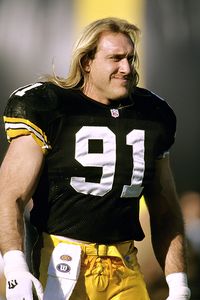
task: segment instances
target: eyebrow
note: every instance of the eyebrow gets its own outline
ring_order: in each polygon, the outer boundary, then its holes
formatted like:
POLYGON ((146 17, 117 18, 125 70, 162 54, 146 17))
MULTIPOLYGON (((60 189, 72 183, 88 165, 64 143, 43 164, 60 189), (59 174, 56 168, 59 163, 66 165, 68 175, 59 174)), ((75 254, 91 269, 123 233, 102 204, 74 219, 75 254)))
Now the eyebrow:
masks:
POLYGON ((118 53, 111 53, 113 54, 109 54, 108 57, 111 58, 112 58, 112 57, 121 59, 127 57, 128 59, 133 58, 134 58, 134 53, 126 54, 124 54, 120 53, 122 54, 118 53))

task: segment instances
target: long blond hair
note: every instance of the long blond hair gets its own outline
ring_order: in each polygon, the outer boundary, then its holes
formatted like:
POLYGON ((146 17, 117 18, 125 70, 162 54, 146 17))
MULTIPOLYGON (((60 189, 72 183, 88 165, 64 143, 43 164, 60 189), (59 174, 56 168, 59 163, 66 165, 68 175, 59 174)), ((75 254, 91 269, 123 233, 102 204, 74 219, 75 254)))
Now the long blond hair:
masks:
POLYGON ((135 87, 139 80, 139 76, 137 71, 138 61, 138 57, 137 53, 136 48, 138 37, 140 31, 137 26, 134 25, 125 20, 118 18, 109 17, 101 19, 95 21, 86 26, 76 43, 73 50, 71 62, 67 78, 61 78, 56 75, 54 71, 52 76, 47 76, 45 80, 52 82, 57 85, 63 88, 74 88, 83 89, 85 83, 86 73, 84 70, 83 63, 88 59, 93 59, 95 55, 97 48, 99 39, 102 32, 106 31, 117 32, 125 34, 130 38, 134 46, 135 54, 132 62, 133 68, 133 87, 135 87))

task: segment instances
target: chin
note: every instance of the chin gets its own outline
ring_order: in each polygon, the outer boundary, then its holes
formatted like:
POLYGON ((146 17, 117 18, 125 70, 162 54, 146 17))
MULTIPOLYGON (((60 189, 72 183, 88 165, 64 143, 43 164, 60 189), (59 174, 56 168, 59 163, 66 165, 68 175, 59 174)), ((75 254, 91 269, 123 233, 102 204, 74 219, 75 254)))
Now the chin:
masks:
POLYGON ((107 97, 111 100, 119 100, 125 98, 129 95, 130 90, 128 88, 122 87, 113 87, 113 90, 110 91, 110 97, 107 97))
POLYGON ((127 89, 127 91, 119 93, 116 93, 116 101, 118 99, 122 99, 127 97, 129 95, 129 91, 127 89))

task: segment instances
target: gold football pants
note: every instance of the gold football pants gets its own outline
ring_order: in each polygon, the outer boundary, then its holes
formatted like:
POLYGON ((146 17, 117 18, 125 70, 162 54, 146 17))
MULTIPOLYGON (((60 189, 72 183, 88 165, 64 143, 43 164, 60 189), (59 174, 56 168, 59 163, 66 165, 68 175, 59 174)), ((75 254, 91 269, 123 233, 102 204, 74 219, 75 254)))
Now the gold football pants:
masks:
POLYGON ((45 288, 48 266, 53 249, 58 243, 62 242, 72 244, 78 244, 82 248, 81 263, 81 271, 76 285, 70 298, 70 300, 149 300, 149 298, 144 280, 139 267, 136 256, 137 250, 134 246, 133 242, 124 242, 113 245, 106 245, 77 242, 73 240, 67 239, 53 235, 43 234, 43 248, 41 249, 40 280, 45 288))

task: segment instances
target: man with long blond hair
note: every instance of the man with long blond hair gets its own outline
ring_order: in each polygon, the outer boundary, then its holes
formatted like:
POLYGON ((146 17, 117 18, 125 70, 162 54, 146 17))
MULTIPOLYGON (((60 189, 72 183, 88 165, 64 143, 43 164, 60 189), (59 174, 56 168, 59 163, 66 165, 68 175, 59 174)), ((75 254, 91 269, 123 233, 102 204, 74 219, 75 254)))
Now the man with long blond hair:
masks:
POLYGON ((169 150, 173 143, 176 129, 176 117, 166 102, 153 93, 137 86, 138 82, 137 64, 138 60, 136 47, 139 30, 135 25, 117 18, 105 18, 93 22, 86 27, 76 44, 72 57, 68 78, 60 78, 55 74, 47 77, 42 81, 20 88, 11 95, 4 113, 5 127, 10 145, 1 167, 0 178, 0 247, 3 254, 6 282, 6 295, 9 300, 33 299, 33 286, 39 299, 58 300, 70 299, 75 300, 148 300, 149 296, 137 259, 137 250, 133 241, 140 241, 145 237, 139 221, 139 200, 144 195, 150 216, 152 240, 155 254, 162 268, 169 286, 169 300, 188 300, 191 294, 187 284, 184 229, 181 211, 178 204, 174 182, 170 167, 169 150), (28 268, 24 253, 24 226, 23 217, 24 207, 32 196, 33 203, 30 220, 39 235, 32 254, 32 269, 28 268))

